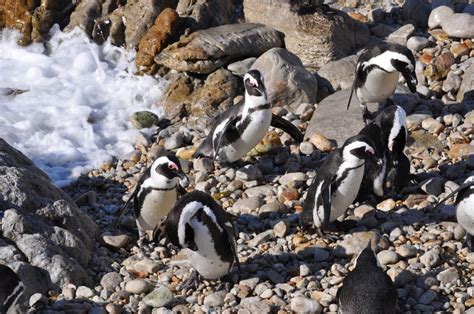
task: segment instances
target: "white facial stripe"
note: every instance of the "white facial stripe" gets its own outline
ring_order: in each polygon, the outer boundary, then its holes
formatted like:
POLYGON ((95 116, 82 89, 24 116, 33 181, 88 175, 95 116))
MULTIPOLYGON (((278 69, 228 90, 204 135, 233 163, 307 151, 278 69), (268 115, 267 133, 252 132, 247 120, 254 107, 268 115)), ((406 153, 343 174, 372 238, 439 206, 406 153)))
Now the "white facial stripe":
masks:
POLYGON ((351 150, 362 147, 365 147, 365 150, 374 153, 374 149, 365 142, 361 141, 356 141, 344 147, 343 152, 343 158, 345 159, 352 156, 355 157, 355 156, 350 153, 351 150))
POLYGON ((406 131, 407 130, 406 123, 406 114, 404 110, 399 106, 397 106, 397 108, 394 114, 394 119, 392 127, 390 131, 388 142, 388 147, 391 152, 393 148, 393 142, 399 133, 401 128, 404 127, 405 129, 405 137, 407 136, 406 131))
POLYGON ((152 168, 155 169, 158 165, 165 164, 169 164, 167 163, 171 162, 169 158, 167 156, 163 156, 158 158, 153 162, 152 168))
POLYGON ((474 176, 472 176, 468 177, 465 181, 465 183, 473 182, 474 180, 474 176))
POLYGON ((385 52, 367 61, 362 63, 363 68, 365 69, 369 66, 372 65, 376 65, 388 72, 393 72, 397 71, 393 66, 390 61, 394 59, 404 62, 413 69, 413 65, 414 66, 406 55, 397 52, 391 51, 385 51, 385 52))
POLYGON ((248 74, 245 74, 244 78, 244 82, 248 79, 252 86, 253 85, 255 87, 259 86, 258 85, 258 83, 256 79, 251 75, 247 73, 248 74))

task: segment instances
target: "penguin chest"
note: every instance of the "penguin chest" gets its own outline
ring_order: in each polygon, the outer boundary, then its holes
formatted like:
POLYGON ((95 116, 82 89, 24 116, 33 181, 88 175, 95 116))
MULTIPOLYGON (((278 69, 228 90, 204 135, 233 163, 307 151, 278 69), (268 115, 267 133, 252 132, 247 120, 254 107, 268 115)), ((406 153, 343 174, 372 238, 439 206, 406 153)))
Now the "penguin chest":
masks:
POLYGON ((474 194, 472 194, 467 197, 461 200, 457 206, 456 214, 458 223, 465 229, 468 234, 474 235, 474 194))
POLYGON ((238 124, 236 128, 241 130, 240 136, 236 141, 231 143, 223 148, 220 153, 224 159, 230 162, 233 162, 241 158, 246 154, 262 140, 268 130, 271 122, 272 114, 270 108, 265 110, 261 110, 251 113, 248 117, 243 119, 239 126, 238 124))
POLYGON ((137 222, 140 229, 145 230, 153 230, 154 227, 159 224, 162 219, 167 215, 174 205, 176 201, 177 197, 177 193, 175 189, 170 190, 154 190, 150 191, 146 197, 145 197, 141 208, 139 217, 137 217, 137 222))
POLYGON ((357 95, 360 101, 364 103, 370 103, 379 102, 383 101, 392 96, 396 88, 398 82, 399 74, 398 72, 389 73, 378 69, 374 69, 369 72, 364 83, 357 91, 357 95))
POLYGON ((387 161, 385 156, 384 155, 382 167, 375 164, 373 166, 377 169, 374 175, 373 182, 373 191, 377 196, 382 197, 383 197, 384 191, 383 189, 386 172, 386 167, 387 161))
POLYGON ((363 177, 364 171, 364 167, 363 165, 357 168, 349 170, 345 176, 341 178, 340 184, 339 184, 334 192, 333 191, 331 202, 331 212, 330 221, 333 221, 344 214, 347 210, 348 207, 355 199, 359 190, 363 177))
MULTIPOLYGON (((197 249, 197 251, 187 250, 188 259, 192 265, 200 275, 207 279, 216 279, 226 275, 229 271, 231 264, 222 257, 217 251, 214 238, 208 228, 204 224, 194 219, 191 224, 194 231, 194 239, 197 249)), ((225 236, 222 234, 218 236, 225 236)), ((231 254, 229 247, 229 254, 231 254)))

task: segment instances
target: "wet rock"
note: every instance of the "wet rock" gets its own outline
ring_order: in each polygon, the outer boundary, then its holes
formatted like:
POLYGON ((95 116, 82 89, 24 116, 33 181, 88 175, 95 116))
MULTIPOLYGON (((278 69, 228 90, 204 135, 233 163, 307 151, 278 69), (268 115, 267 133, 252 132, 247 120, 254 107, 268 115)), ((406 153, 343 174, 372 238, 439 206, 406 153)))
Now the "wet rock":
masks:
POLYGON ((158 125, 159 121, 159 119, 157 115, 151 112, 147 111, 139 111, 133 113, 130 118, 133 127, 137 129, 149 128, 155 125, 158 125))
POLYGON ((344 57, 351 53, 355 47, 363 46, 368 42, 369 32, 367 26, 351 18, 344 12, 328 7, 318 5, 314 2, 305 6, 295 3, 289 0, 274 1, 270 0, 244 0, 244 13, 247 21, 268 25, 284 33, 286 48, 300 58, 305 66, 311 68, 318 68, 329 61, 344 57))
POLYGON ((164 286, 160 286, 148 294, 143 298, 143 302, 147 305, 152 307, 157 308, 165 306, 171 302, 174 298, 173 294, 169 289, 164 286))
POLYGON ((155 63, 180 71, 185 71, 203 74, 208 74, 236 59, 247 57, 258 56, 264 52, 274 47, 281 47, 283 44, 280 34, 275 30, 269 27, 257 24, 247 23, 243 24, 234 24, 221 26, 195 32, 183 37, 177 42, 169 46, 155 57, 155 63))
POLYGON ((273 48, 263 54, 253 63, 252 68, 260 71, 264 77, 267 90, 267 94, 273 106, 288 106, 294 110, 302 103, 315 103, 317 95, 317 87, 318 83, 316 77, 306 70, 301 61, 297 56, 283 48, 273 48))
POLYGON ((75 27, 79 27, 82 30, 89 36, 91 36, 95 21, 95 19, 99 18, 101 14, 101 8, 102 8, 100 0, 87 0, 83 1, 80 1, 74 11, 71 15, 69 24, 65 27, 65 31, 72 31, 75 27))

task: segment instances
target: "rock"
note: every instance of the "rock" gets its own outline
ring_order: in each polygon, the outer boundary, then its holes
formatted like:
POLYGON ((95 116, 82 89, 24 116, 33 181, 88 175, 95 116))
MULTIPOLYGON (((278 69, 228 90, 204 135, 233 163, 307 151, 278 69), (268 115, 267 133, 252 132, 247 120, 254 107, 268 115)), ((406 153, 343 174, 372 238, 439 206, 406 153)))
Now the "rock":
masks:
POLYGON ((315 247, 314 250, 314 259, 313 259, 316 263, 325 261, 329 258, 330 254, 327 250, 321 248, 315 247))
POLYGON ((115 249, 125 248, 129 243, 131 239, 130 236, 126 235, 118 235, 114 236, 110 235, 103 235, 102 239, 106 245, 110 248, 115 249))
POLYGON ((354 214, 356 217, 363 218, 366 214, 371 212, 374 211, 374 207, 370 205, 365 204, 360 206, 359 206, 354 209, 354 214))
POLYGON ((181 147, 183 143, 184 137, 182 132, 176 132, 172 134, 171 135, 171 136, 165 139, 164 148, 167 150, 172 150, 181 147))
POLYGON ((428 119, 423 120, 421 124, 422 128, 433 134, 437 134, 441 133, 444 129, 444 125, 438 121, 431 117, 427 118, 428 119))
POLYGON ((322 312, 322 308, 319 302, 303 297, 295 297, 291 299, 291 302, 290 309, 296 313, 320 313, 322 312))
POLYGON ((338 59, 349 55, 356 47, 360 47, 366 44, 369 38, 369 32, 367 26, 351 18, 344 12, 325 6, 321 6, 314 2, 308 5, 300 5, 290 0, 244 0, 243 4, 246 21, 260 23, 270 26, 284 33, 286 48, 300 58, 305 67, 312 69, 318 68, 329 61, 338 59))
POLYGON ((92 31, 92 38, 99 44, 103 44, 108 38, 112 44, 117 46, 121 46, 125 45, 125 30, 126 26, 124 22, 126 22, 123 11, 124 7, 120 5, 120 7, 114 9, 112 13, 108 10, 102 11, 102 16, 95 19, 95 24, 92 31))
POLYGON ((226 291, 220 291, 207 295, 204 299, 204 305, 211 307, 219 307, 223 305, 224 303, 224 298, 226 294, 226 291))
POLYGON ((315 132, 309 139, 312 144, 319 150, 323 152, 329 152, 333 150, 337 146, 334 142, 330 140, 323 135, 319 133, 315 132))
POLYGON ((441 22, 442 27, 446 34, 451 37, 464 38, 474 38, 474 16, 468 13, 456 13, 446 17, 441 22))
POLYGON ((321 79, 319 80, 324 80, 328 82, 334 91, 345 89, 352 88, 353 83, 354 79, 355 69, 358 57, 357 55, 352 55, 347 57, 334 61, 329 62, 321 66, 317 73, 321 79))
POLYGON ((301 172, 295 172, 291 173, 288 173, 284 175, 279 178, 279 183, 284 186, 291 187, 298 187, 307 180, 307 176, 305 173, 301 172))
POLYGON ((285 281, 285 277, 281 275, 281 274, 275 271, 271 270, 269 271, 267 271, 266 274, 268 279, 275 284, 284 283, 285 281))
POLYGON ((437 297, 437 293, 436 292, 432 290, 428 290, 419 297, 418 302, 418 303, 427 305, 432 303, 436 298, 437 297))
POLYGON ((387 24, 380 24, 371 28, 370 30, 373 35, 379 38, 385 38, 387 37, 396 30, 394 27, 386 25, 387 24))
POLYGON ((388 212, 392 210, 396 207, 396 204, 394 200, 392 199, 387 199, 381 202, 382 203, 377 204, 377 209, 384 212, 388 212))
POLYGON ((155 308, 159 308, 165 306, 175 299, 173 294, 167 287, 163 286, 160 286, 145 296, 142 301, 147 305, 155 308))
POLYGON ((249 181, 258 179, 262 177, 262 174, 260 170, 257 166, 253 165, 247 165, 237 170, 236 174, 236 178, 246 181, 249 181))
POLYGON ((352 234, 345 235, 343 241, 339 242, 334 251, 335 251, 336 256, 351 256, 358 255, 367 245, 370 240, 372 248, 375 252, 379 251, 381 244, 381 238, 380 234, 375 232, 370 231, 368 232, 356 232, 352 234))
POLYGON ((240 306, 251 313, 270 313, 270 306, 267 304, 261 301, 261 298, 257 297, 246 297, 248 298, 243 298, 240 303, 240 306))
POLYGON ((377 254, 377 257, 379 261, 382 265, 393 264, 397 263, 399 261, 399 257, 398 254, 392 251, 388 250, 383 250, 377 254))
POLYGON ((76 291, 76 298, 80 298, 89 299, 93 297, 94 296, 94 292, 89 288, 85 286, 79 286, 76 291))
POLYGON ((288 231, 288 226, 286 222, 284 221, 279 221, 273 228, 274 235, 280 238, 284 238, 286 235, 288 231))
POLYGON ((149 258, 144 258, 138 260, 132 259, 129 261, 127 260, 123 262, 124 266, 126 266, 127 271, 132 271, 140 273, 143 272, 150 274, 155 273, 159 270, 160 270, 162 264, 149 258))
POLYGON ((416 52, 420 50, 421 50, 429 45, 429 41, 427 38, 419 36, 414 36, 409 38, 406 44, 407 47, 412 50, 416 52))
POLYGON ((139 279, 134 279, 126 283, 125 288, 126 291, 130 293, 136 294, 140 294, 149 292, 153 287, 153 285, 147 281, 143 279, 137 278, 139 279))
MULTIPOLYGON (((0 250, 6 246, 21 251, 22 261, 26 264, 16 265, 23 270, 18 272, 20 278, 31 287, 42 293, 55 287, 61 287, 70 282, 78 284, 89 284, 89 278, 86 271, 95 245, 98 228, 94 221, 84 213, 78 209, 73 200, 68 197, 62 190, 56 187, 45 173, 40 170, 25 156, 0 138, 0 208, 5 209, 2 224, 3 239, 8 239, 9 243, 0 240, 0 250)), ((5 259, 0 260, 0 264, 9 264, 15 261, 11 255, 5 259)))
POLYGON ((137 67, 141 73, 153 74, 156 70, 154 61, 154 57, 170 44, 178 40, 180 35, 184 32, 183 23, 182 19, 179 16, 172 8, 165 8, 155 20, 153 25, 140 40, 138 47, 138 51, 135 60, 137 67))
POLYGON ((415 31, 415 26, 411 24, 406 24, 394 32, 389 35, 387 39, 388 42, 395 43, 402 45, 407 45, 407 40, 412 36, 415 31))
POLYGON ((453 52, 454 57, 457 58, 466 55, 468 55, 470 51, 470 49, 466 43, 454 42, 451 45, 450 50, 452 54, 453 52))
POLYGON ((457 270, 453 267, 446 269, 439 273, 436 278, 441 282, 445 284, 445 285, 449 283, 454 284, 456 284, 456 281, 459 280, 459 275, 457 270))
POLYGON ((444 5, 433 9, 430 14, 429 18, 428 23, 429 28, 432 29, 436 28, 442 25, 442 22, 453 15, 454 13, 453 9, 451 7, 445 6, 444 5))
POLYGON ((255 236, 248 244, 251 247, 256 247, 261 244, 268 241, 269 240, 274 236, 274 234, 273 230, 267 230, 255 236))
POLYGON ((233 206, 233 210, 238 212, 241 213, 249 213, 263 205, 263 201, 261 197, 257 196, 252 196, 254 197, 245 198, 241 198, 237 200, 233 206))
POLYGON ((469 144, 453 144, 449 150, 448 152, 448 156, 452 159, 461 158, 469 156, 469 155, 474 153, 474 146, 473 146, 469 144))
POLYGON ((235 12, 236 10, 231 0, 203 0, 197 1, 179 0, 176 9, 180 16, 184 17, 188 20, 192 18, 193 22, 190 26, 194 29, 203 29, 227 24, 231 24, 235 22, 236 15, 235 12))
POLYGON ((252 68, 260 71, 264 77, 265 85, 267 89, 267 94, 273 107, 282 106, 288 106, 294 110, 302 103, 316 103, 318 81, 316 77, 306 70, 301 61, 296 55, 282 48, 273 48, 263 54, 253 63, 252 68))
POLYGON ((432 250, 426 252, 421 256, 420 257, 420 262, 428 268, 432 268, 432 267, 437 265, 440 261, 440 257, 438 252, 436 250, 432 249, 432 250))
POLYGON ((155 57, 155 62, 159 64, 175 70, 206 74, 210 73, 234 60, 245 57, 257 56, 270 49, 276 47, 281 47, 283 44, 280 34, 275 30, 269 27, 257 24, 247 23, 243 24, 234 24, 221 26, 195 32, 183 37, 177 42, 169 46, 155 57))
POLYGON ((234 62, 228 65, 227 68, 233 74, 242 77, 250 70, 253 64, 256 60, 258 58, 252 57, 240 61, 234 62))
POLYGON ((447 77, 443 83, 442 88, 442 89, 445 93, 449 93, 450 92, 454 94, 458 91, 461 85, 462 81, 461 77, 453 72, 454 71, 450 71, 447 76, 447 77))
POLYGON ((122 278, 120 274, 116 272, 109 272, 103 276, 100 282, 100 285, 105 289, 111 291, 115 291, 115 288, 119 286, 122 281, 122 278))
POLYGON ((300 142, 300 146, 299 148, 301 153, 305 155, 309 156, 313 154, 315 148, 313 144, 309 142, 305 141, 304 140, 301 144, 300 142))
POLYGON ((138 111, 140 112, 135 112, 131 115, 130 120, 132 124, 133 127, 137 129, 149 128, 151 127, 159 124, 159 117, 155 114, 151 112, 147 111, 138 111))
POLYGON ((466 93, 474 89, 474 63, 472 63, 466 70, 463 75, 461 84, 458 92, 456 98, 459 102, 463 101, 465 97, 464 96, 466 93))
POLYGON ((420 183, 420 188, 426 193, 432 195, 439 196, 444 190, 444 184, 446 181, 444 178, 440 177, 435 177, 428 179, 420 183))
MULTIPOLYGON (((347 104, 349 97, 350 89, 345 89, 337 92, 323 99, 318 105, 309 123, 304 137, 311 139, 314 133, 318 133, 323 135, 327 138, 336 140, 339 147, 343 144, 346 139, 358 133, 365 125, 362 119, 362 113, 355 97, 352 100, 352 104, 347 111, 347 104)), ((375 106, 369 105, 369 110, 374 111, 375 106)), ((312 143, 318 148, 318 147, 313 141, 312 143)))
POLYGON ((409 244, 404 244, 396 248, 396 253, 400 255, 400 256, 404 258, 408 258, 415 257, 417 253, 417 250, 413 245, 409 244))
POLYGON ((428 23, 429 16, 431 11, 431 6, 427 1, 423 0, 422 1, 418 0, 405 0, 402 6, 402 13, 404 20, 413 24, 418 27, 423 29, 427 27, 428 23))

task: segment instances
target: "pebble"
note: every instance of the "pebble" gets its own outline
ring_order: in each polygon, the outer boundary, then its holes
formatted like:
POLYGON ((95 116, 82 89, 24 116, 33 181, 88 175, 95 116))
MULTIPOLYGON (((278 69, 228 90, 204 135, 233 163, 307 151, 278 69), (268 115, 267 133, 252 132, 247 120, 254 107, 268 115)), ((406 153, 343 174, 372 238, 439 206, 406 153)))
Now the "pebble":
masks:
POLYGON ((115 288, 120 285, 122 281, 122 277, 119 273, 115 272, 109 272, 103 276, 100 282, 101 286, 105 289, 111 291, 115 291, 115 288))
POLYGON ((430 304, 436 299, 437 295, 437 293, 436 292, 432 290, 428 290, 419 297, 418 302, 418 303, 426 305, 430 304))
POLYGON ((245 213, 249 213, 254 210, 258 208, 263 204, 263 200, 261 197, 257 196, 251 196, 253 197, 243 198, 239 199, 233 206, 233 209, 236 211, 245 213))
POLYGON ((125 288, 126 291, 135 294, 147 293, 148 292, 153 288, 153 285, 147 281, 143 279, 137 278, 139 279, 134 279, 126 283, 125 288))
POLYGON ((272 230, 267 230, 257 235, 250 241, 248 245, 251 247, 256 247, 260 244, 266 242, 274 236, 274 231, 272 230))
POLYGON ((417 250, 413 245, 406 243, 396 248, 396 253, 400 255, 401 257, 406 258, 411 258, 416 256, 417 252, 417 250))
POLYGON ((381 202, 382 203, 377 204, 377 209, 384 212, 388 212, 394 209, 396 205, 395 201, 392 199, 387 199, 381 202))
POLYGON ((167 287, 163 286, 160 286, 148 294, 143 298, 143 302, 147 305, 152 307, 157 308, 165 306, 171 302, 174 298, 173 294, 167 287))
POLYGON ((262 173, 258 167, 254 165, 247 165, 237 170, 236 175, 237 178, 245 181, 249 181, 258 179, 262 177, 262 173))
POLYGON ((79 286, 76 291, 76 298, 83 298, 88 299, 93 297, 94 296, 94 292, 89 288, 85 286, 79 286))
POLYGON ((305 173, 299 172, 294 172, 292 173, 288 173, 280 177, 279 182, 282 185, 289 187, 294 187, 298 188, 303 183, 307 180, 307 176, 305 173))
POLYGON ((320 304, 317 301, 313 300, 303 297, 296 297, 291 299, 291 302, 290 306, 291 310, 295 312, 296 313, 320 313, 322 312, 322 308, 320 304))
POLYGON ((445 285, 449 283, 454 284, 455 284, 458 279, 459 281, 459 276, 458 272, 455 268, 451 267, 439 273, 436 278, 445 285))
POLYGON ((384 251, 380 251, 377 255, 377 257, 379 261, 382 265, 393 264, 397 263, 399 261, 399 257, 398 254, 392 251, 388 250, 382 250, 384 251))
POLYGON ((182 146, 184 137, 182 132, 176 132, 172 134, 171 135, 171 136, 167 138, 164 144, 164 148, 167 150, 172 150, 178 148, 182 146))
POLYGON ((332 142, 323 135, 318 133, 316 133, 311 136, 310 141, 316 148, 317 149, 323 152, 330 152, 335 146, 332 142))
POLYGON ((126 235, 104 235, 102 238, 103 242, 109 247, 113 249, 117 249, 124 248, 129 244, 131 239, 130 236, 126 235))
POLYGON ((226 291, 220 291, 207 295, 204 299, 204 305, 211 307, 219 307, 223 305, 224 303, 224 298, 226 294, 226 291))
POLYGON ((436 265, 440 262, 440 257, 438 252, 434 250, 429 250, 421 256, 420 257, 420 261, 425 267, 430 268, 436 265))
POLYGON ((330 254, 327 250, 320 248, 316 247, 315 249, 314 247, 314 262, 323 262, 327 260, 329 258, 330 254))
POLYGON ((279 221, 273 228, 273 232, 275 235, 276 236, 280 238, 284 238, 286 235, 288 231, 288 226, 286 222, 284 221, 279 221))
POLYGON ((408 39, 406 46, 410 49, 416 52, 428 46, 429 45, 429 41, 427 38, 419 36, 413 36, 408 39))

